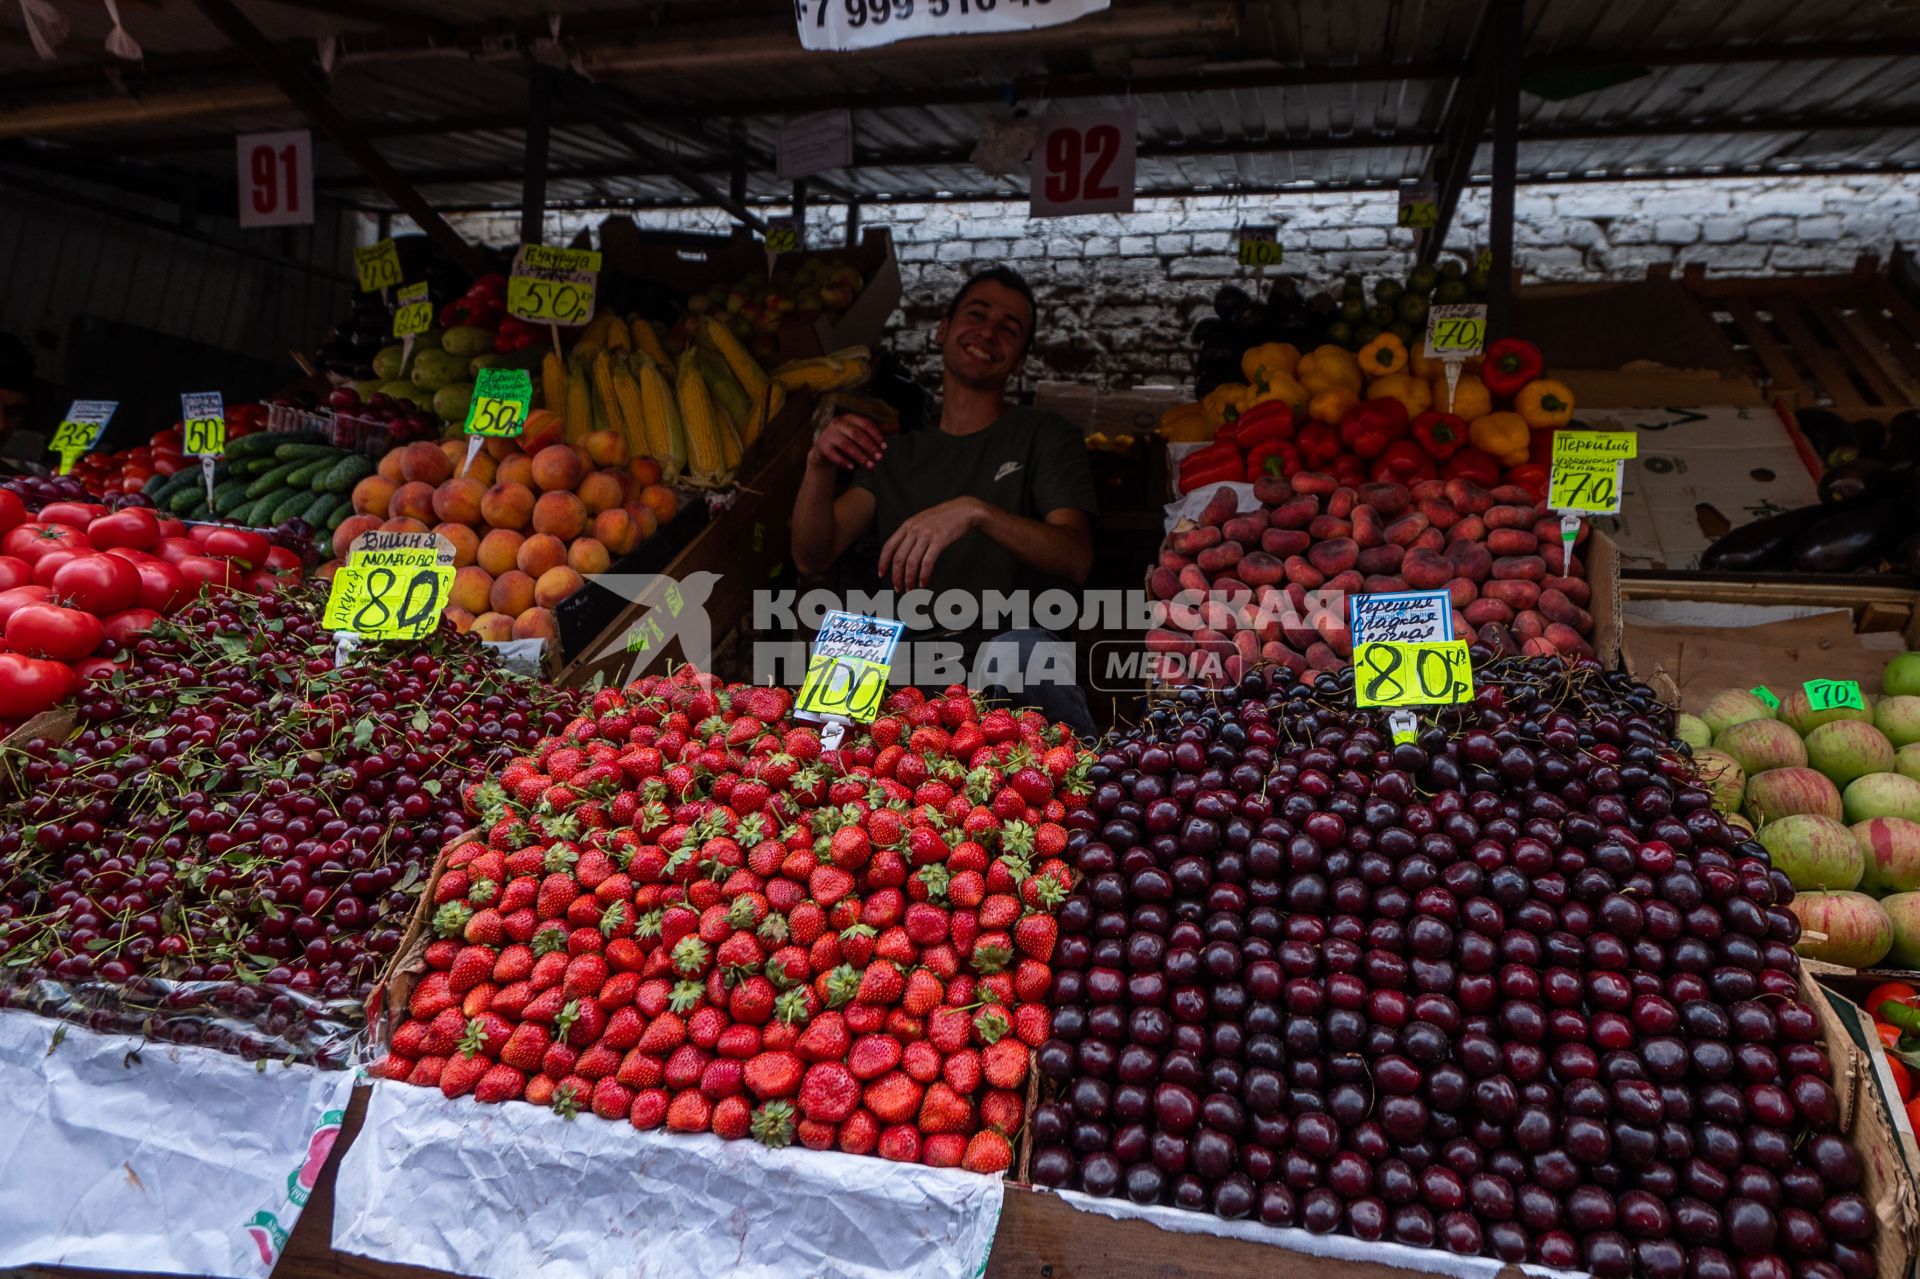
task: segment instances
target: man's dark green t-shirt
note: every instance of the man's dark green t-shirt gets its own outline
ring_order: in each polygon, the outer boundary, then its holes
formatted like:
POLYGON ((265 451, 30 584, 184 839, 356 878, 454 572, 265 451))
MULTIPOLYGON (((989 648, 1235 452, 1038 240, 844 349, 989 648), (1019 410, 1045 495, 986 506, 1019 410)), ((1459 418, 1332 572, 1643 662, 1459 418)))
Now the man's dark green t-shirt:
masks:
MULTIPOLYGON (((932 428, 891 436, 879 467, 855 472, 852 485, 872 491, 876 502, 875 528, 882 546, 907 518, 954 498, 970 495, 1014 515, 1039 520, 1062 508, 1097 513, 1095 492, 1081 432, 1058 415, 1015 406, 984 431, 957 437, 932 428)), ((930 587, 936 594, 950 589, 972 592, 1044 589, 1059 583, 1031 570, 980 531, 966 534, 939 555, 930 587)))

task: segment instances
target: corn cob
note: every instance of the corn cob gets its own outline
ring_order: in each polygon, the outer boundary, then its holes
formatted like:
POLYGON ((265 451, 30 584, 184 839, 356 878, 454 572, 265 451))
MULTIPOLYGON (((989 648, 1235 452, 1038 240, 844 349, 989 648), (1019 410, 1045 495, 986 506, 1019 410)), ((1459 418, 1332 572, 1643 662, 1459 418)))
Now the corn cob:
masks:
POLYGON ((768 377, 753 357, 739 342, 732 332, 711 315, 705 318, 703 334, 708 344, 718 352, 737 380, 750 401, 758 399, 765 393, 768 377))
POLYGON ((754 404, 743 434, 743 448, 750 448, 763 432, 767 423, 777 417, 786 403, 787 391, 783 384, 775 382, 770 385, 767 395, 754 404))
POLYGON ((870 375, 870 365, 867 359, 860 357, 842 358, 834 356, 822 356, 783 364, 773 372, 773 379, 790 390, 799 389, 825 391, 851 388, 864 383, 870 375))
POLYGON ((566 381, 566 409, 564 417, 566 438, 572 439, 574 432, 574 423, 588 423, 592 418, 591 396, 587 374, 581 363, 576 361, 568 371, 566 381))
POLYGON ((549 351, 542 360, 542 406, 563 416, 568 406, 567 395, 567 369, 561 357, 556 353, 549 351))
POLYGON ((699 369, 708 387, 714 403, 731 424, 737 433, 743 433, 751 412, 751 404, 746 393, 732 375, 723 359, 711 352, 703 349, 698 354, 699 369))
POLYGON ((604 316, 596 316, 583 330, 573 348, 573 354, 584 356, 592 355, 605 347, 605 327, 603 323, 604 316))
POLYGON ((690 348, 681 358, 677 374, 677 390, 687 444, 688 464, 692 482, 699 485, 716 485, 725 483, 729 472, 724 434, 727 428, 714 408, 710 393, 699 369, 696 352, 690 348))
POLYGON ((657 331, 649 320, 635 315, 630 324, 633 349, 644 353, 662 363, 669 363, 670 359, 657 331))
POLYGON ((652 451, 649 444, 639 386, 625 361, 613 365, 612 376, 615 397, 621 416, 624 436, 630 457, 648 456, 652 451))
POLYGON ((606 312, 607 323, 604 328, 606 349, 613 352, 632 350, 628 327, 620 317, 606 312))
POLYGON ((612 429, 615 423, 620 421, 612 380, 612 361, 609 353, 603 349, 595 354, 592 365, 591 376, 594 393, 594 417, 593 430, 612 429))
POLYGON ((648 359, 640 366, 639 381, 645 429, 649 446, 647 452, 660 463, 664 480, 672 481, 687 467, 688 444, 684 427, 673 389, 659 365, 648 359))

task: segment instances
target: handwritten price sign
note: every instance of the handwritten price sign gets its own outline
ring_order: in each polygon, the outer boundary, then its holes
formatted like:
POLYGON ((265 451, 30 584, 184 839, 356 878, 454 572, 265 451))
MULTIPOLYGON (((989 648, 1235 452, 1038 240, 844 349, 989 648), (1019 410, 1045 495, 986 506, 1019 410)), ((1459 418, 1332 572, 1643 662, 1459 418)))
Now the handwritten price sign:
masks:
POLYGON ((593 316, 598 272, 602 264, 601 254, 595 251, 560 249, 537 245, 522 245, 516 254, 508 284, 507 311, 523 321, 571 326, 583 325, 593 316))
POLYGON ((402 282, 402 271, 396 243, 392 238, 385 238, 372 245, 354 249, 356 271, 361 290, 370 293, 397 286, 402 282))
POLYGON ((1441 304, 1430 307, 1425 342, 1426 353, 1433 358, 1466 360, 1478 356, 1485 346, 1487 307, 1480 304, 1441 304))
POLYGON ((1277 224, 1257 224, 1240 227, 1238 239, 1238 262, 1243 267, 1261 268, 1279 266, 1285 257, 1283 247, 1277 240, 1277 224))
POLYGON ((1822 711, 1845 708, 1863 710, 1867 709, 1858 681, 1846 680, 1815 679, 1804 682, 1803 688, 1812 711, 1822 711))
POLYGON ((57 427, 48 446, 60 459, 57 469, 59 474, 68 474, 81 455, 96 447, 117 408, 117 402, 79 400, 72 403, 68 413, 57 427))
POLYGON ((433 309, 429 296, 427 283, 423 281, 402 287, 396 296, 398 304, 394 313, 393 336, 404 339, 425 333, 432 327, 433 309))
POLYGON ((1432 228, 1438 225, 1438 188, 1436 183, 1417 183, 1399 188, 1399 202, 1397 224, 1402 227, 1419 230, 1432 228))
POLYGON ((1466 640, 1422 643, 1370 642, 1354 646, 1356 704, 1361 707, 1459 704, 1473 700, 1474 692, 1471 663, 1466 640))
POLYGON ((183 443, 182 452, 185 456, 216 457, 223 456, 226 436, 223 401, 219 392, 182 393, 182 423, 183 443))
POLYGON ((530 410, 532 391, 530 373, 523 369, 483 368, 478 375, 464 430, 471 436, 508 437, 521 435, 530 410))
POLYGON ((1549 506, 1552 510, 1593 514, 1611 514, 1619 512, 1624 461, 1637 455, 1637 439, 1631 432, 1573 431, 1556 431, 1552 450, 1549 506))
POLYGON ((904 628, 901 622, 835 611, 825 615, 796 703, 796 710, 812 718, 849 719, 868 724, 876 718, 887 689, 892 653, 904 628))
POLYGON ((437 553, 429 548, 358 553, 335 572, 322 623, 333 631, 350 631, 367 639, 420 639, 435 629, 449 600, 456 569, 440 565, 437 553))

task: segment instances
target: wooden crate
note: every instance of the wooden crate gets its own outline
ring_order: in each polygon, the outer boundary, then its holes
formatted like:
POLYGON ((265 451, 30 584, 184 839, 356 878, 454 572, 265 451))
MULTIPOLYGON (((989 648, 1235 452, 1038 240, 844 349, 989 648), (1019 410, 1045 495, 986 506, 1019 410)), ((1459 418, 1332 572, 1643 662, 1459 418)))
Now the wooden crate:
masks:
POLYGON ((1793 278, 1707 278, 1702 267, 1689 268, 1683 277, 1685 286, 1726 333, 1756 378, 1789 408, 1826 407, 1848 419, 1886 418, 1920 405, 1920 309, 1900 292, 1872 256, 1863 256, 1849 275, 1793 278))

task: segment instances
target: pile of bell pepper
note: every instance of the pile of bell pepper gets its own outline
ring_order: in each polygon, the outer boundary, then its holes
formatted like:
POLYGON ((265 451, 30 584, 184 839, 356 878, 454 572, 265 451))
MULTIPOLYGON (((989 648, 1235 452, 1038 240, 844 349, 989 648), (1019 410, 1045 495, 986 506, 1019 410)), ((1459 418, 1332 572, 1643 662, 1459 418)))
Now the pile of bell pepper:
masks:
POLYGON ((1522 339, 1504 338, 1490 344, 1480 359, 1464 362, 1450 399, 1443 362, 1385 333, 1355 353, 1328 344, 1304 355, 1288 344, 1271 343, 1249 349, 1241 360, 1246 382, 1222 384, 1196 405, 1181 406, 1167 414, 1168 438, 1212 441, 1181 460, 1178 488, 1182 493, 1223 481, 1251 482, 1306 470, 1332 473, 1344 484, 1466 478, 1486 486, 1517 484, 1542 499, 1547 491, 1552 433, 1572 420, 1574 396, 1564 383, 1547 378, 1539 347, 1522 339))

